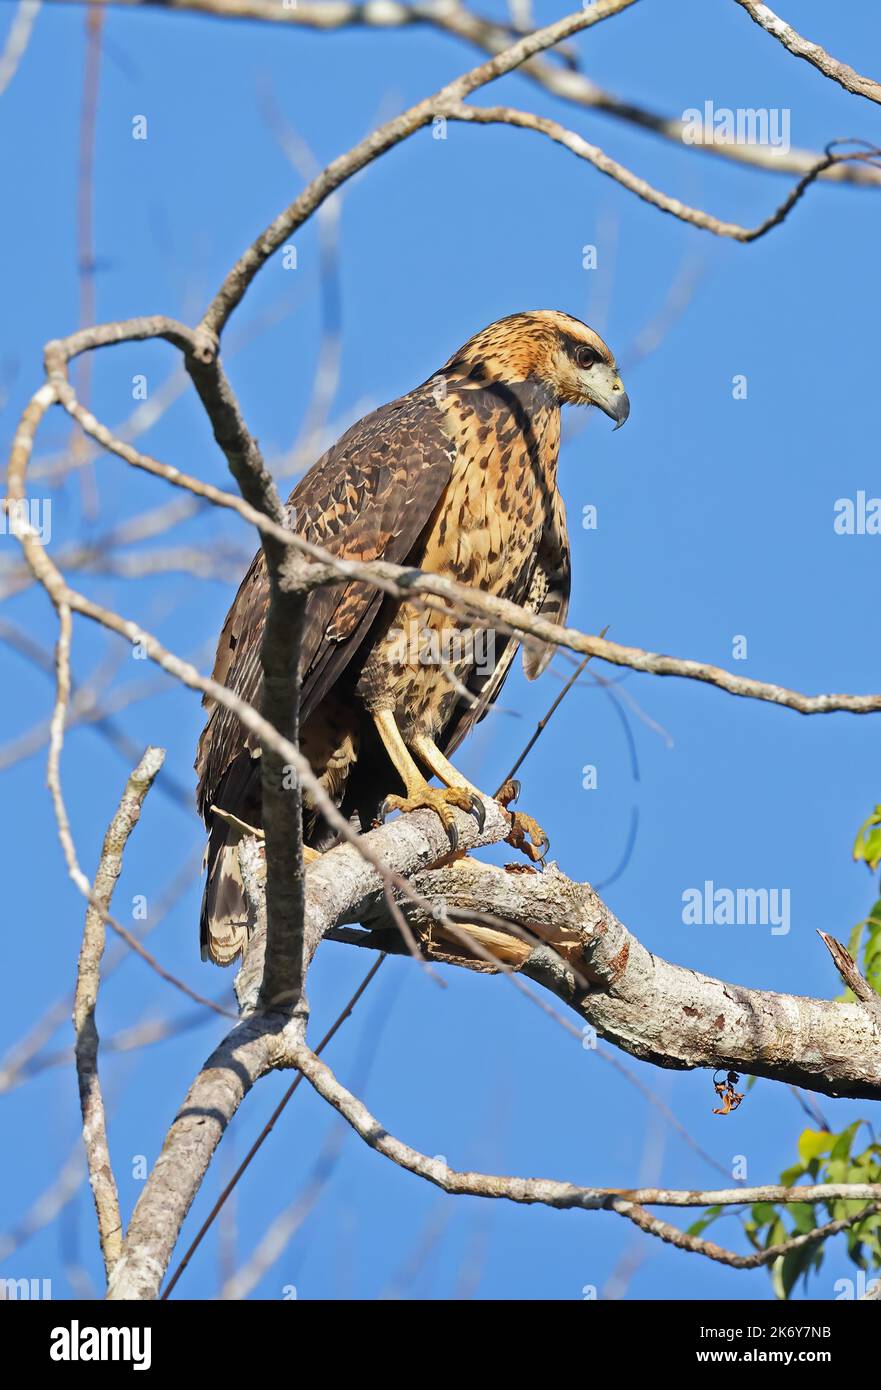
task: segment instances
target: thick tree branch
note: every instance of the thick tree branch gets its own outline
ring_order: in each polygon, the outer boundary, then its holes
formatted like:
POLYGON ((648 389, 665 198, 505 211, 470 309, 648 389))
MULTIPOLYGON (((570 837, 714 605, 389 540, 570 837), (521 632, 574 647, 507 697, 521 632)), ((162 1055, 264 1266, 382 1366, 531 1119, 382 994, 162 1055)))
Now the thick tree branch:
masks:
MULTIPOLYGON (((298 1074, 288 1088, 265 1125, 215 1203, 162 1292, 163 1301, 168 1298, 209 1230, 222 1210, 257 1153, 269 1137, 277 1122, 303 1080, 302 1074, 298 1074)), ((340 1028, 351 1015, 381 966, 385 958, 380 954, 342 1010, 315 1049, 316 1055, 320 1056, 340 1028)))
MULTIPOLYGON (((398 879, 411 879, 418 871, 449 855, 449 838, 434 812, 419 810, 358 837, 357 844, 342 844, 307 867, 306 875, 304 942, 304 958, 306 970, 325 933, 340 923, 358 921, 372 910, 390 912, 385 898, 390 873, 398 879)), ((509 821, 497 803, 487 801, 485 826, 479 831, 474 817, 456 811, 460 849, 467 850, 503 841, 510 829, 509 821)), ((264 966, 265 939, 260 923, 256 921, 251 941, 235 986, 241 1007, 251 1009, 257 1005, 264 966)), ((396 940, 407 950, 395 923, 387 916, 396 940)), ((261 893, 260 885, 252 880, 252 892, 261 893)))
MULTIPOLYGON (((476 928, 475 940, 549 990, 609 1042, 636 1057, 662 1067, 728 1069, 790 1083, 821 1093, 881 1099, 881 1032, 862 1006, 746 988, 668 962, 647 950, 588 885, 571 881, 552 864, 542 874, 514 873, 469 858, 412 876, 412 887, 427 901, 443 905, 461 925, 470 916, 478 922, 487 913, 531 932, 536 942, 531 952, 513 932, 505 944, 476 928), (589 981, 589 988, 578 986, 578 974, 589 981)), ((440 929, 435 919, 409 907, 405 910, 428 958, 474 969, 467 952, 440 929)), ((337 921, 365 921, 375 930, 365 935, 364 945, 395 952, 395 934, 387 928, 380 899, 370 905, 352 895, 352 904, 337 921)), ((336 851, 331 851, 312 871, 332 875, 336 851)), ((347 931, 341 939, 357 943, 358 935, 347 931)))
POLYGON ((284 1058, 291 1043, 284 1040, 285 1028, 296 1037, 302 1036, 302 1020, 260 1015, 240 1023, 216 1048, 193 1083, 165 1139, 163 1147, 134 1210, 122 1254, 113 1271, 106 1296, 111 1300, 156 1299, 181 1227, 220 1140, 246 1094, 257 1081, 284 1058))

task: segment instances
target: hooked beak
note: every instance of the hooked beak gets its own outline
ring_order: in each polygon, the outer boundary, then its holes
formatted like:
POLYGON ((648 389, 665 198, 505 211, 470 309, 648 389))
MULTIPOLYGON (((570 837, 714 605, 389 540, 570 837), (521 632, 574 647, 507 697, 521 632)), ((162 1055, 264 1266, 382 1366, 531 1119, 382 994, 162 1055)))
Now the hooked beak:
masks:
POLYGON ((610 366, 594 367, 590 377, 589 395, 592 403, 596 405, 608 416, 615 421, 616 430, 628 420, 630 409, 629 398, 619 376, 610 366))

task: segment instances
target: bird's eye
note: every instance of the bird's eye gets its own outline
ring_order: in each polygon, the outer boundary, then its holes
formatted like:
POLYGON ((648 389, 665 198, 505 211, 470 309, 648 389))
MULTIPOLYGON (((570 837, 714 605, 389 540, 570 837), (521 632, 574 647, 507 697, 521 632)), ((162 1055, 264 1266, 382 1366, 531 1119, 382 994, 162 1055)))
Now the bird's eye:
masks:
POLYGON ((575 354, 577 365, 584 370, 591 368, 599 359, 599 355, 592 347, 585 345, 580 345, 577 349, 575 354))

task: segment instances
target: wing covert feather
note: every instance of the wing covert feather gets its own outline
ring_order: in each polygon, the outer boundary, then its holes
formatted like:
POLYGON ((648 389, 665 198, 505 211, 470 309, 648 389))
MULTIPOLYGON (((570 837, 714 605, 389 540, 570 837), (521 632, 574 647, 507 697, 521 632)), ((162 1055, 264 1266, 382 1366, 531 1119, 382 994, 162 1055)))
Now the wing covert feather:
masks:
MULTIPOLYGON (((367 561, 382 558, 395 563, 407 563, 444 492, 452 472, 454 445, 443 429, 442 416, 428 387, 424 386, 356 422, 319 460, 293 490, 287 505, 289 524, 300 534, 339 557, 367 561)), ((301 654, 301 717, 304 721, 358 652, 384 599, 383 593, 362 582, 319 587, 307 599, 301 654)), ((259 551, 242 583, 222 629, 213 676, 251 704, 259 707, 262 683, 259 647, 270 596, 264 555, 259 551)), ((205 697, 209 717, 199 743, 196 766, 199 777, 198 801, 204 815, 225 773, 240 751, 257 746, 235 716, 205 697)))

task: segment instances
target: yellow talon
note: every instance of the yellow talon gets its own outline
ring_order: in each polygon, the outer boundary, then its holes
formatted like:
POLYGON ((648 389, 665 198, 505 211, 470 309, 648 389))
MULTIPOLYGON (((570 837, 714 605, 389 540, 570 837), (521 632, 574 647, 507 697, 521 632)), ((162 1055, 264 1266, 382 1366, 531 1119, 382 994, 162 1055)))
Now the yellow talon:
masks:
POLYGON ((550 840, 543 828, 529 814, 519 812, 508 812, 511 817, 511 828, 506 842, 526 855, 533 863, 542 861, 550 847, 550 840))
POLYGON ((465 788, 451 787, 436 788, 426 783, 403 797, 394 794, 387 796, 380 810, 380 819, 384 820, 389 811, 396 810, 405 813, 424 808, 433 810, 441 820, 453 850, 458 847, 458 831, 450 808, 455 807, 474 815, 481 830, 485 819, 485 810, 479 798, 465 788))
POLYGON ((523 812, 516 812, 509 809, 511 802, 519 798, 521 787, 519 781, 510 777, 502 786, 496 794, 496 799, 507 812, 511 819, 511 829, 506 841, 527 856, 533 863, 542 862, 550 847, 550 840, 543 828, 530 816, 523 812))

